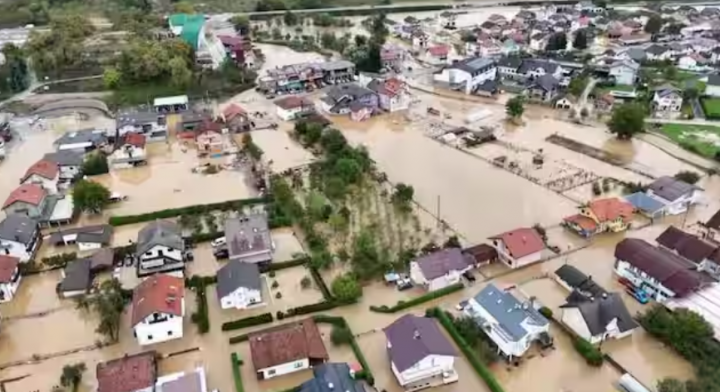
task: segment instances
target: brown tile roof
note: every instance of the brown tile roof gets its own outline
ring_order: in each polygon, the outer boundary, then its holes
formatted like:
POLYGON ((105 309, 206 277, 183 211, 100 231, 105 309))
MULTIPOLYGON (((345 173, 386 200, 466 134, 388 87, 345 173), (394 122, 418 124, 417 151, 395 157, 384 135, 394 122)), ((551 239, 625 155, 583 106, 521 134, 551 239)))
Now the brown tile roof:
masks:
POLYGON ((586 216, 579 214, 578 214, 564 218, 564 221, 575 224, 582 229, 590 231, 593 231, 597 229, 597 224, 590 218, 586 216))
POLYGON ((298 108, 304 106, 309 106, 313 104, 306 99, 301 97, 295 96, 286 96, 288 97, 281 98, 275 101, 274 104, 286 110, 298 108))
POLYGON ((133 392, 148 388, 155 384, 157 376, 156 356, 155 352, 151 351, 116 359, 106 362, 98 364, 96 370, 96 376, 98 384, 97 392, 133 392))
POLYGON ((249 339, 252 359, 255 369, 259 370, 306 358, 326 361, 329 357, 316 324, 312 319, 306 319, 299 322, 287 324, 278 327, 252 334, 249 339))
POLYGON ((8 207, 16 202, 20 201, 37 206, 40 204, 47 194, 46 190, 40 186, 35 184, 23 184, 11 192, 2 207, 4 209, 8 207))
POLYGON ((0 255, 0 283, 9 283, 16 271, 20 260, 15 257, 4 255, 0 255))
POLYGON ((182 317, 182 300, 184 296, 184 280, 170 275, 159 274, 148 278, 138 285, 133 292, 132 319, 131 325, 134 326, 153 313, 164 313, 182 317))
POLYGON ((620 217, 626 222, 630 221, 633 215, 634 207, 629 203, 616 198, 608 198, 606 199, 601 199, 593 201, 589 203, 589 209, 591 209, 600 222, 612 221, 620 217))
POLYGON ((238 105, 233 103, 233 104, 228 105, 223 111, 223 116, 226 122, 227 121, 231 121, 236 117, 240 115, 241 116, 247 117, 247 113, 243 108, 238 105))
POLYGON ((626 238, 616 246, 615 255, 617 259, 625 261, 659 281, 664 286, 676 293, 677 296, 681 297, 703 286, 707 281, 702 274, 695 270, 696 265, 688 261, 668 250, 656 247, 643 240, 634 238, 626 238))
POLYGON ((717 250, 716 246, 705 241, 691 234, 685 232, 673 226, 669 226, 656 240, 657 243, 669 249, 674 250, 680 255, 691 261, 698 263, 711 256, 717 250))
POLYGON ((57 163, 47 160, 40 160, 36 162, 36 163, 29 167, 24 176, 22 177, 21 182, 23 182, 27 179, 34 174, 50 180, 55 179, 59 172, 59 168, 57 163))
POLYGON ((476 263, 480 263, 493 260, 497 258, 497 250, 488 244, 480 244, 478 245, 464 249, 464 253, 469 255, 474 258, 476 263))
POLYGON ((490 238, 502 240, 509 254, 516 259, 535 253, 544 249, 545 245, 539 233, 533 228, 519 228, 514 230, 506 232, 490 238))

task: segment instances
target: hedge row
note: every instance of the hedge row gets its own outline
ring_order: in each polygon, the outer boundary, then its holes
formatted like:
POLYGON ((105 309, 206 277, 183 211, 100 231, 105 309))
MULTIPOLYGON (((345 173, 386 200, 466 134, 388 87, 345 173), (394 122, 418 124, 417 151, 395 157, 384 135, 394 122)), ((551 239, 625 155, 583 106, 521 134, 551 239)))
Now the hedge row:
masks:
POLYGON ((47 257, 43 257, 41 260, 42 264, 43 264, 49 267, 65 267, 69 262, 74 261, 78 259, 76 252, 71 252, 69 253, 63 253, 47 257))
POLYGON ((304 257, 281 262, 277 262, 268 264, 263 264, 259 269, 261 273, 266 273, 272 271, 276 271, 288 268, 305 265, 308 261, 308 257, 304 257))
POLYGON ((176 217, 183 215, 194 215, 217 210, 227 211, 232 210, 239 210, 246 206, 257 204, 261 204, 269 202, 271 198, 265 197, 242 199, 217 203, 205 204, 184 207, 157 211, 144 214, 123 216, 114 216, 109 219, 109 224, 113 226, 120 226, 130 224, 152 221, 158 219, 164 219, 176 217))
POLYGON ((575 349, 580 355, 584 357, 588 365, 596 367, 600 367, 603 363, 604 358, 600 350, 586 340, 582 338, 578 337, 573 337, 573 345, 575 349))
POLYGON ((343 317, 339 317, 323 315, 317 315, 312 318, 317 323, 324 323, 347 329, 352 337, 350 344, 358 362, 360 363, 363 369, 360 372, 356 373, 356 378, 365 380, 370 386, 374 385, 374 377, 371 371, 368 363, 361 350, 353 333, 345 319, 343 317))
POLYGON ((461 350, 479 376, 484 380, 491 392, 504 392, 504 390, 489 369, 484 365, 475 352, 468 344, 465 340, 459 333, 452 322, 444 312, 438 308, 431 308, 427 310, 426 315, 437 319, 450 335, 461 350))
POLYGON ((210 324, 208 306, 206 291, 207 286, 216 283, 216 276, 210 276, 204 277, 202 276, 194 275, 191 277, 186 279, 185 286, 194 289, 196 296, 196 311, 191 316, 191 321, 197 325, 199 333, 202 334, 209 332, 210 328, 210 324))
POLYGON ((323 301, 321 302, 304 305, 288 309, 287 312, 277 311, 277 319, 281 320, 287 317, 291 317, 295 316, 308 314, 317 312, 322 311, 330 310, 342 305, 341 303, 334 301, 323 301))
POLYGON ((382 313, 393 313, 433 300, 464 289, 463 283, 457 283, 452 285, 433 291, 421 296, 412 299, 408 301, 399 301, 395 306, 389 307, 387 305, 377 306, 370 306, 371 311, 382 313))
POLYGON ((248 317, 236 320, 223 323, 221 327, 222 331, 228 331, 240 329, 264 324, 273 322, 273 318, 272 314, 268 312, 260 315, 248 317))
POLYGON ((326 301, 333 301, 334 297, 327 286, 319 272, 314 268, 309 268, 311 275, 317 286, 320 290, 322 294, 326 301))
POLYGON ((240 335, 229 338, 229 344, 236 344, 248 341, 250 336, 249 334, 242 334, 244 335, 240 335))
POLYGON ((243 363, 238 356, 234 351, 231 355, 231 363, 233 371, 234 382, 235 384, 236 392, 244 392, 244 389, 240 367, 243 363))

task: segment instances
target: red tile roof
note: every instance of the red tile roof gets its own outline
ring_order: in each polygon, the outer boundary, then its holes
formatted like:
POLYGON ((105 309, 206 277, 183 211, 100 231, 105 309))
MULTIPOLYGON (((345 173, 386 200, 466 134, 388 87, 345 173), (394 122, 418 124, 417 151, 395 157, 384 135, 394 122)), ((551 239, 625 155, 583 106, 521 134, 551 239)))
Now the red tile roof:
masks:
POLYGON ((283 98, 279 99, 274 102, 276 105, 286 110, 298 108, 304 106, 309 106, 313 104, 304 98, 296 96, 288 96, 283 98))
POLYGON ((23 184, 11 192, 11 193, 6 200, 2 208, 4 209, 19 201, 38 206, 46 196, 47 194, 46 190, 40 186, 35 184, 23 184))
POLYGON ((580 214, 575 215, 564 218, 564 221, 575 224, 579 227, 584 230, 591 231, 595 231, 597 228, 597 224, 590 218, 580 214))
POLYGON ((450 50, 448 46, 444 45, 438 45, 430 48, 428 50, 431 55, 435 57, 444 57, 448 55, 450 50))
POLYGON ((134 133, 129 133, 125 135, 125 143, 128 144, 132 145, 139 148, 144 148, 144 147, 146 143, 146 138, 143 134, 136 133, 132 132, 134 133))
POLYGON ((510 256, 516 259, 538 252, 544 249, 545 245, 539 233, 533 228, 520 228, 492 237, 490 239, 498 239, 502 240, 510 256))
POLYGON ((154 313, 160 313, 171 314, 180 317, 182 316, 182 301, 184 297, 184 280, 170 275, 159 274, 148 278, 138 285, 135 289, 133 294, 132 315, 132 326, 136 325, 147 317, 154 313))
POLYGON ((608 198, 606 199, 601 199, 593 201, 589 203, 589 209, 593 211, 593 212, 600 222, 611 221, 621 217, 625 222, 629 222, 632 218, 634 207, 629 203, 616 198, 608 198))
POLYGON ((27 179, 34 174, 42 177, 48 179, 55 179, 59 172, 59 168, 57 163, 51 161, 45 160, 40 160, 31 166, 30 166, 21 180, 22 183, 27 179))
POLYGON ((288 324, 253 334, 249 337, 252 361, 256 370, 264 369, 286 363, 306 358, 318 360, 327 360, 329 357, 316 324, 312 319, 306 319, 299 322, 288 324))
POLYGON ((145 389, 155 385, 157 375, 156 356, 155 352, 147 352, 121 358, 98 364, 96 370, 96 376, 98 384, 97 392, 133 392, 145 389))
POLYGON ((0 255, 0 283, 9 283, 16 271, 20 260, 15 257, 4 255, 0 255))
POLYGON ((241 107, 238 105, 233 103, 233 104, 228 105, 223 111, 223 116, 225 119, 225 121, 231 121, 236 117, 239 115, 247 117, 247 112, 241 107))

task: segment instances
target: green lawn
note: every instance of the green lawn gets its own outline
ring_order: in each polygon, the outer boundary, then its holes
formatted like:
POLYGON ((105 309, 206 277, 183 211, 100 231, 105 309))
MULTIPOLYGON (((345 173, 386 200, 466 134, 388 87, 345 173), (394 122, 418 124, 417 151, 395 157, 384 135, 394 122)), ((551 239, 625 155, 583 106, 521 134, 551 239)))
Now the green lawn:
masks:
POLYGON ((634 85, 625 85, 620 84, 607 88, 611 91, 613 91, 634 92, 636 88, 635 87, 634 85))
POLYGON ((661 132, 670 138, 682 147, 690 151, 709 158, 714 158, 720 150, 720 126, 677 124, 662 124, 661 132))
POLYGON ((720 118, 720 98, 702 98, 701 101, 703 109, 707 118, 712 119, 716 119, 720 118))

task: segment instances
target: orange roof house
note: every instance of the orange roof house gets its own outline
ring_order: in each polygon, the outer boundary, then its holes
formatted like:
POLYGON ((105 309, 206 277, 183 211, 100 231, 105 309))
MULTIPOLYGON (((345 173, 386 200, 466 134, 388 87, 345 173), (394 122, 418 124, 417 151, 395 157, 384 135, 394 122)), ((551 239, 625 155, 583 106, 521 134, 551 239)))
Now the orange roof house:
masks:
POLYGON ((623 231, 628 229, 633 218, 634 208, 631 204, 618 198, 608 198, 604 199, 598 199, 580 207, 580 213, 566 218, 564 220, 565 225, 579 234, 586 237, 599 233, 608 231, 615 232, 623 231))
POLYGON ((18 202, 23 202, 37 207, 40 206, 47 195, 47 191, 40 186, 35 184, 23 184, 11 192, 4 203, 2 208, 3 210, 18 202))
POLYGON ((24 182, 32 176, 35 175, 50 180, 55 180, 59 173, 59 168, 57 163, 51 161, 45 160, 40 160, 30 166, 21 180, 21 183, 24 182))

